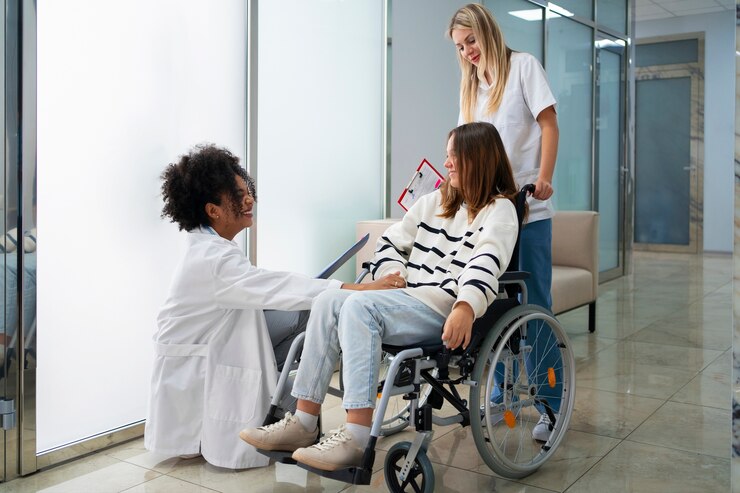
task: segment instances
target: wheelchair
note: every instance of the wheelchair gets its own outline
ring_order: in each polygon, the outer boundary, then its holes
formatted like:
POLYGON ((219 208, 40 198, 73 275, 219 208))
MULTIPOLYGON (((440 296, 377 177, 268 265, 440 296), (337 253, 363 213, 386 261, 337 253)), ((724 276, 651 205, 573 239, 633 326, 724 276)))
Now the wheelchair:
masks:
MULTIPOLYGON (((416 431, 413 441, 398 442, 388 451, 384 465, 385 482, 390 491, 434 492, 434 473, 427 451, 434 434, 433 425, 459 424, 463 427, 470 426, 477 452, 492 471, 505 478, 518 479, 530 475, 555 454, 567 431, 575 400, 575 361, 566 332, 552 314, 541 307, 527 304, 525 280, 529 273, 509 269, 499 279, 501 294, 474 324, 470 343, 466 349, 449 350, 443 344, 415 347, 383 346, 379 394, 369 440, 360 466, 330 471, 319 470, 302 463, 296 465, 319 475, 353 484, 370 484, 378 439, 413 425, 416 431), (549 436, 545 442, 535 441, 531 434, 543 413, 549 418, 549 436), (451 416, 439 416, 432 411, 441 409, 445 401, 456 410, 451 416), (463 398, 459 389, 468 386, 468 399, 463 398), (389 412, 391 402, 404 404, 389 412)), ((284 391, 288 377, 285 371, 281 374, 264 426, 278 421, 280 397, 284 391)), ((516 196, 520 225, 524 214, 526 194, 535 188, 528 184, 516 196)), ((295 464, 290 452, 258 450, 279 462, 295 464)), ((288 357, 289 362, 297 357, 303 342, 302 334, 293 342, 288 357)), ((518 240, 509 266, 518 266, 518 240)), ((341 396, 341 390, 330 389, 329 393, 341 396)), ((367 275, 365 270, 357 280, 367 275)))

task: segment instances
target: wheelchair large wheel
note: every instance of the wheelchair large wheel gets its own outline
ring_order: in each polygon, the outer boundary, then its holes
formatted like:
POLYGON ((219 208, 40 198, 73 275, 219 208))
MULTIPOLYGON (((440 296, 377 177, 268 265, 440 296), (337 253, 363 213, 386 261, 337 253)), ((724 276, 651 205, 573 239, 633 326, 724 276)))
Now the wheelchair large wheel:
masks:
MULTIPOLYGON (((411 419, 409 409, 409 401, 403 399, 402 396, 392 396, 389 402, 380 431, 380 436, 390 436, 403 430, 411 424, 411 419)), ((387 373, 395 356, 383 350, 379 370, 378 396, 379 395, 386 379, 387 373)), ((426 401, 432 390, 431 386, 422 379, 420 389, 417 407, 422 406, 426 401)), ((400 377, 401 383, 405 383, 410 380, 413 376, 405 373, 402 368, 400 377)), ((344 390, 342 374, 343 368, 343 364, 340 360, 340 390, 344 390)), ((435 367, 430 373, 435 378, 438 371, 435 367)))
POLYGON ((424 451, 420 450, 414 460, 414 462, 409 471, 405 481, 400 480, 401 471, 406 461, 407 454, 411 446, 411 442, 399 442, 390 449, 387 454, 384 466, 384 472, 387 488, 394 493, 404 492, 431 493, 434 491, 434 472, 430 461, 424 451))
POLYGON ((566 334, 558 322, 550 313, 538 306, 528 305, 515 307, 502 316, 480 346, 471 378, 479 384, 472 386, 470 392, 471 426, 477 449, 488 466, 496 473, 509 478, 522 478, 534 472, 555 453, 563 438, 569 424, 575 397, 575 370, 574 357, 566 334), (534 440, 532 433, 542 414, 555 418, 549 436, 545 433, 545 442, 534 440), (480 409, 479 419, 473 418, 473 412, 480 409))

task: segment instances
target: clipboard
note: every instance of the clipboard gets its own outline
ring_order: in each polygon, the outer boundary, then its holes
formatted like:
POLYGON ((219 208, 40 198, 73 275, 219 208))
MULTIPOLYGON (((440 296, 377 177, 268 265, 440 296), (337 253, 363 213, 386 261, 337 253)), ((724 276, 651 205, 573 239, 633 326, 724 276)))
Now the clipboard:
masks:
POLYGON ((398 199, 398 203, 406 212, 417 199, 422 196, 436 190, 441 186, 445 179, 426 159, 423 159, 413 175, 411 180, 398 199))
POLYGON ((315 277, 318 279, 327 279, 362 248, 369 240, 369 234, 367 234, 359 240, 333 261, 315 277))

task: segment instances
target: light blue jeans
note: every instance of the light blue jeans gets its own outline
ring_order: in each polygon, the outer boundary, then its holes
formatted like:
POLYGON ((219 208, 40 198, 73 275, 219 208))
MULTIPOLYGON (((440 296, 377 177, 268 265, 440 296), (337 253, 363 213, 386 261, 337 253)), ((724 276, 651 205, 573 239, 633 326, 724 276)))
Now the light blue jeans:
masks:
POLYGON ((420 301, 400 290, 364 291, 326 290, 313 301, 302 356, 292 392, 293 397, 321 404, 327 392, 332 375, 342 352, 344 390, 343 405, 345 409, 375 408, 382 348, 381 343, 408 346, 439 343, 445 318, 420 301))

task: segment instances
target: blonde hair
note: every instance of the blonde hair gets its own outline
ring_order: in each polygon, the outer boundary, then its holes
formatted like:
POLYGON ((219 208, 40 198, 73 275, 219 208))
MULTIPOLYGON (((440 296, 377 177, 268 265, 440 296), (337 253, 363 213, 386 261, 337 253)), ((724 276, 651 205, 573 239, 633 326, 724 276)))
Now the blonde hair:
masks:
POLYGON ((461 110, 465 123, 473 121, 473 109, 475 108, 480 80, 484 80, 487 72, 492 79, 486 113, 490 114, 497 110, 501 103, 510 68, 510 58, 512 50, 507 47, 502 32, 493 16, 484 6, 477 4, 468 4, 457 11, 453 16, 449 25, 447 34, 451 39, 453 30, 464 29, 471 29, 481 52, 480 60, 477 67, 464 57, 461 51, 457 51, 458 61, 462 71, 460 89, 461 110))
POLYGON ((499 134, 494 125, 486 122, 474 122, 459 126, 449 133, 449 138, 453 138, 453 146, 456 159, 456 167, 459 177, 459 188, 453 187, 447 179, 441 188, 442 200, 440 217, 447 218, 454 217, 464 202, 467 206, 469 223, 471 222, 482 209, 495 201, 498 196, 514 201, 517 190, 511 166, 499 134))

